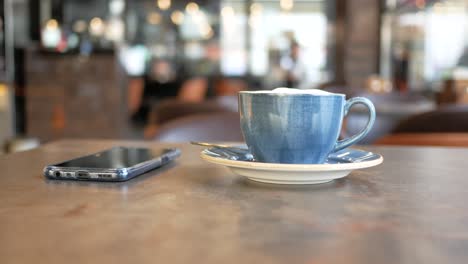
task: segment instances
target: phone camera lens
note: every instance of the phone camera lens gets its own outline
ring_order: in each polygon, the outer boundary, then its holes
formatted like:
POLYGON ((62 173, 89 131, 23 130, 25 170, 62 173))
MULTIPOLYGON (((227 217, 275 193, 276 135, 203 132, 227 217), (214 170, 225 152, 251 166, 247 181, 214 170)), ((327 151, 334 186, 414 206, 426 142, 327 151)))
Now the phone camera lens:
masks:
POLYGON ((61 177, 61 172, 58 171, 54 173, 55 177, 61 177))

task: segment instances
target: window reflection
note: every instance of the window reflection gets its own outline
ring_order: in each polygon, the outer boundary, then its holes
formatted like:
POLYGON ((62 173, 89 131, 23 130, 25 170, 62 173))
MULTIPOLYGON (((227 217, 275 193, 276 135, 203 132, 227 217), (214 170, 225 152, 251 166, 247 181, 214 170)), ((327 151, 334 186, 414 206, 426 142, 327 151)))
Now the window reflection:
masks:
POLYGON ((260 88, 269 89, 276 86, 293 86, 299 88, 310 88, 327 81, 331 75, 327 65, 328 54, 327 43, 327 5, 333 5, 321 0, 308 1, 232 0, 191 2, 163 0, 153 1, 130 1, 118 0, 81 2, 68 0, 62 3, 63 16, 58 19, 51 17, 42 24, 41 47, 52 52, 89 54, 100 51, 117 51, 121 65, 129 76, 143 76, 152 70, 151 62, 160 59, 168 60, 178 68, 186 65, 184 75, 200 75, 199 68, 203 72, 213 71, 224 76, 253 76, 261 81, 260 88), (219 68, 214 71, 213 65, 219 68))
POLYGON ((413 90, 420 91, 434 91, 439 89, 443 80, 450 79, 468 79, 467 71, 468 65, 466 61, 468 50, 468 41, 466 37, 468 32, 468 2, 461 0, 435 1, 420 1, 402 2, 388 1, 386 9, 383 15, 383 33, 383 37, 382 70, 385 76, 393 79, 395 88, 401 91, 413 90))
POLYGON ((214 101, 225 96, 234 96, 241 90, 252 89, 272 89, 279 86, 287 86, 301 88, 313 88, 334 78, 332 66, 337 64, 332 54, 336 45, 331 39, 334 15, 334 1, 314 0, 281 1, 277 0, 198 0, 188 1, 146 0, 136 1, 114 0, 65 0, 32 2, 30 20, 37 42, 26 43, 25 69, 32 69, 27 76, 27 92, 47 95, 47 101, 34 97, 28 98, 27 109, 31 114, 26 115, 24 123, 28 123, 28 133, 46 139, 68 135, 79 137, 119 137, 128 133, 121 128, 122 123, 129 124, 129 132, 145 130, 144 136, 152 138, 151 127, 159 122, 154 109, 166 101, 197 103, 204 101, 214 101), (41 120, 52 120, 46 127, 41 120), (100 113, 98 120, 94 113, 100 113))
POLYGON ((326 81, 328 74, 326 67, 326 43, 327 18, 324 11, 326 3, 322 1, 250 1, 250 6, 246 8, 247 1, 223 1, 221 9, 221 40, 222 54, 221 68, 223 73, 230 75, 250 74, 264 77, 265 87, 285 86, 287 85, 300 88, 311 88, 318 83, 326 81), (297 80, 292 82, 292 78, 297 80))

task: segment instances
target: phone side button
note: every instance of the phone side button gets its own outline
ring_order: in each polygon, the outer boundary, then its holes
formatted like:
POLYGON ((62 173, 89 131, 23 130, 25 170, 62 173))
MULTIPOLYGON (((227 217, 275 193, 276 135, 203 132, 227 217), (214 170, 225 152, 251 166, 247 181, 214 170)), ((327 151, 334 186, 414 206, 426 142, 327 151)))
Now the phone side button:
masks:
POLYGON ((85 171, 79 171, 75 173, 76 177, 79 179, 89 179, 90 177, 90 176, 89 172, 85 171))

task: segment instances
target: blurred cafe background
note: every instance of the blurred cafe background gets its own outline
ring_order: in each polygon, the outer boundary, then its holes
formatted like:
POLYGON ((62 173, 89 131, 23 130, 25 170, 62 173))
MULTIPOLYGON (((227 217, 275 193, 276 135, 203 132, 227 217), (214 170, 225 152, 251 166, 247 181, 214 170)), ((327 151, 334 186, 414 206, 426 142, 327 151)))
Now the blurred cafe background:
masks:
MULTIPOLYGON (((353 96, 366 96, 374 102, 378 115, 374 129, 362 144, 446 144, 455 146, 468 145, 468 4, 467 0, 202 0, 195 1, 155 0, 0 0, 0 142, 3 153, 28 149, 50 141, 65 138, 139 139, 169 141, 207 140, 218 141, 242 141, 237 110, 237 92, 244 90, 267 90, 282 86, 304 89, 316 88, 353 96), (421 137, 394 139, 396 134, 425 134, 427 142, 420 142, 421 137)), ((343 128, 343 137, 357 133, 367 122, 365 111, 357 106, 346 118, 343 128)))

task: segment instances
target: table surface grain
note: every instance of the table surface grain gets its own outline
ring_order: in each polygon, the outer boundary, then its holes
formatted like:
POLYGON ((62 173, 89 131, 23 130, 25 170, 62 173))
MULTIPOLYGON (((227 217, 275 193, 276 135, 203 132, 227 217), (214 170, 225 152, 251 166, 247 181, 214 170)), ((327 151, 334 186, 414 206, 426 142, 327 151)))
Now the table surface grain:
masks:
POLYGON ((0 263, 314 263, 381 263, 468 263, 468 149, 459 148, 385 147, 365 147, 384 156, 384 163, 376 167, 353 172, 346 178, 326 184, 314 186, 286 187, 254 183, 233 174, 226 168, 206 163, 198 157, 202 148, 185 144, 160 144, 153 142, 133 142, 94 140, 64 140, 45 145, 35 150, 0 157, 0 263), (183 150, 182 157, 175 163, 124 183, 100 183, 46 180, 42 175, 42 169, 46 165, 104 149, 115 145, 142 146, 157 148, 176 145, 183 150))

